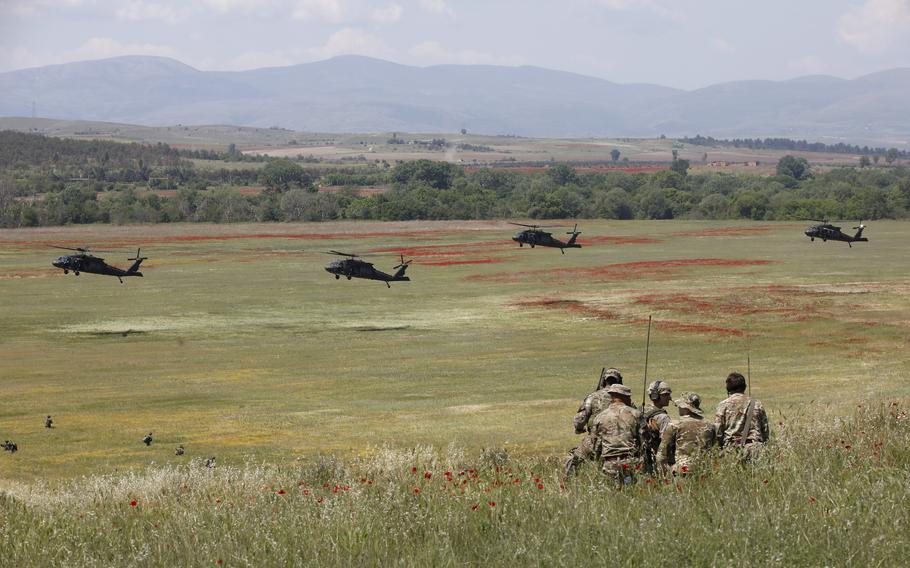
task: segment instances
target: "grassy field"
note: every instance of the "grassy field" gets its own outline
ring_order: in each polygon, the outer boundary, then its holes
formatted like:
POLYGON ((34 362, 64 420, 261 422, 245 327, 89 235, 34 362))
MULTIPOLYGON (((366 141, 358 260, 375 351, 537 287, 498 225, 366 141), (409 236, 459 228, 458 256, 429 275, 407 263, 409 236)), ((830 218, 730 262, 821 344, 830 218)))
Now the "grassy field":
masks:
POLYGON ((641 387, 646 317, 654 315, 649 377, 667 379, 677 391, 696 390, 710 407, 723 398, 722 378, 732 369, 744 370, 750 352, 755 390, 777 420, 813 400, 844 409, 856 402, 908 395, 906 352, 910 309, 906 254, 907 224, 877 221, 866 230, 871 242, 849 248, 843 243, 810 243, 797 224, 614 222, 582 222, 581 250, 518 249, 509 239, 513 227, 500 222, 461 223, 102 226, 0 231, 0 295, 3 299, 0 358, 4 402, 0 407, 0 437, 19 442, 19 453, 0 456, 0 479, 19 481, 107 473, 213 455, 223 464, 241 464, 250 459, 280 464, 319 454, 364 456, 383 444, 398 449, 424 445, 506 449, 517 454, 556 456, 575 444, 570 417, 604 365, 619 366, 637 392, 641 387), (64 275, 49 265, 57 253, 51 244, 123 249, 105 259, 123 267, 138 245, 148 257, 142 279, 64 275), (392 269, 399 250, 414 261, 407 284, 335 280, 323 270, 328 249, 389 253, 371 258, 380 269, 392 269), (148 449, 139 440, 150 430, 157 441, 148 449), (57 428, 43 429, 44 415, 54 414, 57 428), (172 455, 177 443, 187 447, 184 459, 172 455))
POLYGON ((871 222, 863 244, 808 242, 797 224, 585 221, 579 250, 517 249, 509 239, 514 228, 502 222, 333 223, 329 224, 102 226, 0 231, 0 376, 3 380, 0 438, 17 441, 19 452, 0 454, 0 566, 511 565, 704 565, 897 566, 910 551, 906 537, 910 432, 907 346, 910 308, 905 222, 871 222), (669 380, 676 393, 695 389, 709 409, 723 397, 723 377, 751 357, 753 390, 770 412, 773 439, 764 460, 744 468, 731 456, 718 456, 687 479, 646 480, 619 492, 589 466, 578 479, 562 479, 559 460, 577 441, 570 418, 604 365, 620 366, 636 394, 641 390, 647 315, 654 316, 648 377, 669 380), (123 249, 105 258, 122 267, 138 245, 149 256, 142 279, 63 275, 49 265, 58 252, 48 244, 123 249), (323 270, 328 249, 374 252, 377 268, 391 269, 399 252, 414 260, 406 284, 336 280, 323 270), (156 436, 151 448, 139 442, 148 430, 156 436), (55 416, 55 429, 43 428, 45 414, 55 416), (214 470, 201 463, 217 455, 214 470))

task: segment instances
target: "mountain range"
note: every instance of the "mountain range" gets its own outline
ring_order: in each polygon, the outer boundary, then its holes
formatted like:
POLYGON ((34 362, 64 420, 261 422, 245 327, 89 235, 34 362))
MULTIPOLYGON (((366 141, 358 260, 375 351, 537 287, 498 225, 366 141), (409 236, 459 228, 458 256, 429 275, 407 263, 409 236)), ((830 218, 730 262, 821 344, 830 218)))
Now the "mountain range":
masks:
POLYGON ((783 137, 907 148, 910 144, 910 68, 895 68, 850 80, 818 75, 783 81, 736 81, 689 91, 649 84, 620 84, 598 78, 529 66, 449 65, 414 67, 361 56, 342 56, 319 62, 235 72, 202 71, 167 57, 125 56, 0 73, 0 116, 36 116, 80 120, 96 120, 158 126, 180 124, 226 124, 327 132, 454 132, 463 128, 476 133, 547 137, 640 137, 702 135, 718 137, 783 137))

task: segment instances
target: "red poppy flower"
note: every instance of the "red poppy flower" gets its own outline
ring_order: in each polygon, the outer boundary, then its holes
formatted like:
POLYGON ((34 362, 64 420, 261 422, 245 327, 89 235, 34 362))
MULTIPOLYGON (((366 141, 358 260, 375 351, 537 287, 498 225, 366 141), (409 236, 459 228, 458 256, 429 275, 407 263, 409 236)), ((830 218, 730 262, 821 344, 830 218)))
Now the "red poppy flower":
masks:
POLYGON ((473 511, 477 510, 478 506, 478 504, 474 504, 471 506, 471 510, 473 511))
POLYGON ((367 484, 370 485, 374 484, 373 483, 373 481, 371 480, 367 480, 367 484))
POLYGON ((286 493, 287 492, 283 489, 281 489, 277 491, 277 494, 281 495, 285 495, 286 493))
POLYGON ((537 485, 537 489, 539 490, 543 490, 544 489, 544 485, 542 483, 538 483, 537 485))
POLYGON ((349 485, 345 485, 341 488, 345 491, 348 491, 350 489, 349 485))
POLYGON ((138 504, 139 503, 135 500, 133 500, 129 502, 131 507, 136 507, 138 504))
POLYGON ((816 502, 816 499, 813 497, 811 495, 808 499, 808 501, 811 505, 812 504, 816 502))
POLYGON ((629 469, 629 464, 625 463, 622 464, 622 469, 629 469))
POLYGON ((339 486, 335 485, 332 490, 333 493, 337 493, 339 489, 339 486))
POLYGON ((417 471, 417 470, 416 466, 415 466, 411 468, 411 473, 416 473, 417 471))
POLYGON ((416 487, 413 490, 414 494, 420 494, 421 491, 420 488, 416 487))
POLYGON ((521 479, 519 478, 515 478, 513 481, 514 484, 519 484, 521 483, 521 479))
POLYGON ((687 466, 682 466, 681 469, 682 472, 685 473, 689 472, 689 467, 687 466))
POLYGON ((432 473, 428 471, 426 471, 423 475, 423 476, 425 479, 429 479, 432 477, 432 473))
POLYGON ((767 479, 765 479, 761 482, 766 485, 769 483, 769 480, 767 479))
POLYGON ((223 563, 222 559, 217 559, 216 562, 217 565, 221 565, 223 563))
POLYGON ((321 486, 324 488, 329 488, 329 484, 327 483, 325 483, 321 486))
POLYGON ((310 494, 310 490, 308 489, 304 489, 303 493, 306 497, 307 496, 310 494))
POLYGON ((488 504, 491 508, 496 506, 496 502, 494 501, 489 501, 488 504))
POLYGON ((642 464, 636 464, 635 469, 637 470, 641 470, 642 466, 642 464))

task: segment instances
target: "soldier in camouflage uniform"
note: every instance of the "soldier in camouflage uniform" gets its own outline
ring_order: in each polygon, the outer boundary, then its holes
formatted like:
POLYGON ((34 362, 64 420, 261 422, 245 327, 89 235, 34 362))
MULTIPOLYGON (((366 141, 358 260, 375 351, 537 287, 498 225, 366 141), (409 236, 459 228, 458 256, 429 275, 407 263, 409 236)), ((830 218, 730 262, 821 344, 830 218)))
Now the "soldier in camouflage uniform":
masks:
POLYGON ((590 436, 591 428, 590 421, 610 404, 610 397, 606 390, 608 386, 615 384, 622 384, 622 376, 619 370, 614 368, 610 368, 603 371, 596 391, 588 395, 582 402, 573 420, 575 434, 585 434, 578 446, 572 449, 564 465, 566 476, 577 471, 577 466, 586 461, 595 459, 595 440, 590 436))
POLYGON ((680 418, 679 422, 671 422, 662 433, 659 447, 656 458, 657 471, 665 474, 669 472, 675 475, 684 475, 695 466, 701 456, 715 445, 715 430, 713 424, 704 420, 704 414, 700 408, 701 398, 695 393, 684 392, 680 399, 674 401, 679 410, 680 418))
POLYGON ((640 435, 642 442, 642 455, 646 471, 650 473, 655 473, 655 457, 660 444, 661 436, 671 421, 666 409, 670 404, 672 391, 668 383, 661 380, 656 380, 649 385, 648 394, 651 404, 645 408, 642 414, 642 421, 640 427, 640 435))
POLYGON ((715 417, 715 426, 718 446, 725 449, 740 449, 743 460, 748 461, 757 458, 769 437, 769 425, 767 416, 760 401, 746 395, 746 380, 740 373, 732 372, 726 379, 727 398, 718 405, 715 417))
POLYGON ((602 470, 605 474, 614 478, 618 484, 622 485, 634 482, 636 472, 641 466, 640 456, 641 446, 639 427, 641 413, 631 402, 631 390, 622 384, 608 386, 607 392, 611 398, 610 405, 593 419, 591 427, 591 434, 596 444, 596 451, 602 463, 602 470))

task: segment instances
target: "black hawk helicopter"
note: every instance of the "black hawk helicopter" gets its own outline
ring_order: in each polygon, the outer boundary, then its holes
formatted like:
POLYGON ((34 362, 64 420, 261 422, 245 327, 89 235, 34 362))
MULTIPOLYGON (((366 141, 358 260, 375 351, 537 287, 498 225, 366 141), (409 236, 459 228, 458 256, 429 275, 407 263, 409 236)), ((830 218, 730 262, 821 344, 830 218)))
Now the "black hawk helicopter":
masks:
POLYGON ((361 255, 346 253, 332 250, 325 253, 348 258, 331 261, 324 269, 334 275, 337 280, 343 275, 349 280, 356 278, 384 281, 390 289, 390 281, 410 281, 409 277, 405 276, 405 272, 412 260, 405 261, 401 254, 400 264, 394 267, 396 272, 390 275, 374 268, 373 264, 360 259, 361 255))
MULTIPOLYGON (((139 256, 141 249, 137 249, 136 257, 127 259, 135 262, 126 270, 121 269, 108 265, 101 257, 92 256, 90 248, 75 248, 50 245, 54 248, 76 251, 78 253, 64 255, 52 262, 53 267, 62 269, 66 275, 72 270, 77 277, 81 272, 103 275, 115 276, 123 283, 122 277, 143 277, 142 273, 138 271, 140 264, 148 258, 139 256)), ((111 251, 94 251, 98 252, 113 252, 111 251)))
POLYGON ((559 248, 564 255, 566 248, 580 248, 583 246, 575 242, 580 233, 577 229, 577 223, 572 231, 566 233, 572 237, 565 243, 553 237, 551 233, 543 231, 542 228, 553 227, 551 226, 530 225, 518 223, 509 223, 518 226, 527 227, 527 229, 521 231, 513 236, 512 240, 518 243, 521 248, 528 243, 532 249, 536 246, 541 246, 559 248))
POLYGON ((805 231, 805 235, 809 237, 812 242, 817 238, 821 238, 824 242, 830 240, 846 242, 852 248, 852 242, 868 242, 867 238, 861 236, 864 229, 861 219, 858 226, 853 227, 857 232, 852 236, 841 231, 841 228, 830 224, 828 220, 806 219, 811 221, 815 221, 819 223, 810 227, 805 231))

